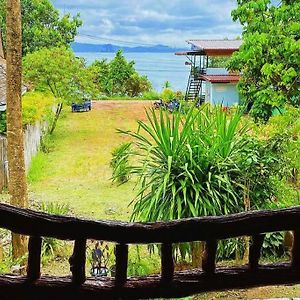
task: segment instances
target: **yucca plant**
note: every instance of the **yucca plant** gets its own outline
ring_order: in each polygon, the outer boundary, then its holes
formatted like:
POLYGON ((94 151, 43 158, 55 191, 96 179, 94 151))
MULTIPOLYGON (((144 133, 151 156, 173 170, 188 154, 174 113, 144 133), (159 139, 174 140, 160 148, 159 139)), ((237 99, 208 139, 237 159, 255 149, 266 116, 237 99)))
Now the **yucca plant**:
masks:
POLYGON ((231 180, 239 174, 237 160, 245 142, 243 138, 245 131, 245 127, 239 128, 240 113, 236 112, 229 116, 219 108, 205 107, 199 111, 191 109, 185 116, 178 113, 171 115, 161 110, 158 116, 154 110, 147 111, 148 122, 139 121, 139 128, 137 132, 126 132, 134 138, 140 160, 140 164, 133 167, 132 172, 138 175, 140 183, 140 189, 134 203, 133 220, 139 219, 147 221, 169 220, 207 215, 218 215, 240 211, 240 203, 237 195, 235 182, 231 180))
POLYGON ((122 132, 133 137, 140 163, 131 168, 131 172, 137 175, 140 183, 137 197, 133 202, 134 206, 131 220, 153 221, 162 220, 170 220, 202 216, 212 216, 243 211, 243 201, 238 192, 243 188, 234 179, 238 177, 240 172, 237 162, 245 144, 244 137, 246 128, 238 126, 241 116, 240 112, 236 111, 229 115, 219 107, 214 108, 206 106, 198 110, 192 109, 185 115, 178 113, 170 114, 161 110, 158 114, 152 109, 146 111, 148 122, 138 121, 139 127, 136 132, 122 132))

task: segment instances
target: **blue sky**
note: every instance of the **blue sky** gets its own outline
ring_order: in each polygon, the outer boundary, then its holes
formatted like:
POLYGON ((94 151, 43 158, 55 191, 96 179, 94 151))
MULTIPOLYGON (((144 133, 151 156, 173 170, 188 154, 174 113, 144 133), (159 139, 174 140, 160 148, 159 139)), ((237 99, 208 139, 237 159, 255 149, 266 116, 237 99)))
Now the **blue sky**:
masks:
POLYGON ((128 0, 52 0, 54 6, 62 12, 69 12, 73 15, 79 12, 84 23, 76 40, 77 42, 92 43, 109 43, 122 44, 110 40, 123 41, 127 41, 128 45, 143 44, 162 44, 180 47, 185 46, 185 40, 195 38, 234 38, 241 33, 241 28, 239 24, 235 23, 231 20, 230 12, 236 5, 236 0, 128 0), (92 38, 87 36, 95 36, 100 38, 92 38))

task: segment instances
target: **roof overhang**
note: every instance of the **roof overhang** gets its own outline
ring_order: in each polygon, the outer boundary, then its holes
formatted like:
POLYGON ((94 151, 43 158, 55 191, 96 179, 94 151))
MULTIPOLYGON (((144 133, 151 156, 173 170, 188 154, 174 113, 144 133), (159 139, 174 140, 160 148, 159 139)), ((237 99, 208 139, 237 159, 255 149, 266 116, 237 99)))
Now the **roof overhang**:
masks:
POLYGON ((235 74, 231 74, 233 75, 201 75, 200 78, 205 81, 213 83, 236 83, 240 80, 240 76, 235 74))
POLYGON ((187 41, 191 46, 191 51, 180 52, 174 53, 177 55, 197 55, 218 56, 230 56, 236 51, 238 51, 242 43, 242 40, 189 40, 187 41))

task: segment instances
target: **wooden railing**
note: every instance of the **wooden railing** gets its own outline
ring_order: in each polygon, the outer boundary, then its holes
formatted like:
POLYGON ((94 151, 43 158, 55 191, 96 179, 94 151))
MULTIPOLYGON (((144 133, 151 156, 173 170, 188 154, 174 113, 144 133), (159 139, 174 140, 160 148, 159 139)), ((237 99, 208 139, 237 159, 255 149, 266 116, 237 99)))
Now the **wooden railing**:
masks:
POLYGON ((220 217, 204 217, 168 222, 146 223, 133 223, 106 221, 93 221, 61 216, 55 216, 29 210, 19 209, 8 205, 0 204, 0 227, 18 233, 29 236, 29 251, 27 273, 27 277, 0 276, 0 294, 2 299, 94 299, 135 299, 181 297, 208 291, 259 286, 277 284, 290 284, 300 282, 300 207, 279 210, 250 212, 220 217), (70 260, 72 277, 44 277, 40 275, 42 237, 51 237, 63 240, 74 240, 74 250, 70 260), (116 278, 86 279, 85 269, 86 259, 86 243, 88 239, 102 240, 116 243, 116 278), (127 278, 128 250, 128 244, 161 244, 161 274, 144 277, 127 278), (266 232, 294 231, 294 239, 291 262, 285 264, 259 265, 260 254, 266 232), (237 237, 242 236, 251 236, 252 240, 250 248, 249 261, 247 265, 228 268, 216 268, 216 256, 218 240, 237 237), (202 268, 174 273, 174 263, 172 255, 172 244, 192 241, 205 241, 202 268))

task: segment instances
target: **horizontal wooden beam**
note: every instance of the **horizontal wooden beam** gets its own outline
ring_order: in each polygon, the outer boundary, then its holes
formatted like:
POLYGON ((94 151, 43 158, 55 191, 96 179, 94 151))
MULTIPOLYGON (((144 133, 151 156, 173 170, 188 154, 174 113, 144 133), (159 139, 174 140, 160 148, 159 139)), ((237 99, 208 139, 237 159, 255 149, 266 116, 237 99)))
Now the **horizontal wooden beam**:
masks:
POLYGON ((25 210, 0 203, 0 228, 4 228, 23 235, 52 237, 64 240, 75 240, 83 238, 88 239, 104 240, 124 244, 163 243, 172 243, 196 241, 202 241, 214 239, 218 240, 247 235, 251 236, 262 233, 280 231, 294 230, 300 227, 300 206, 286 209, 274 210, 253 211, 249 212, 218 217, 205 217, 166 222, 146 223, 137 223, 110 221, 95 221, 80 219, 72 217, 50 215, 43 213, 30 210, 25 210))
POLYGON ((206 274, 199 270, 191 271, 175 272, 173 282, 165 282, 161 281, 160 276, 154 276, 134 278, 129 278, 124 286, 120 287, 114 285, 114 279, 106 278, 87 280, 82 286, 76 286, 72 285, 71 278, 57 278, 53 277, 46 278, 42 278, 32 283, 23 278, 10 276, 0 276, 0 281, 1 299, 7 299, 11 300, 20 299, 41 299, 45 300, 62 299, 76 299, 80 300, 93 299, 115 299, 119 298, 126 299, 170 298, 181 297, 186 297, 194 294, 211 291, 256 287, 268 285, 291 284, 299 283, 300 279, 300 270, 291 268, 288 263, 283 265, 262 266, 254 272, 249 269, 248 266, 232 268, 217 269, 214 274, 206 274))

